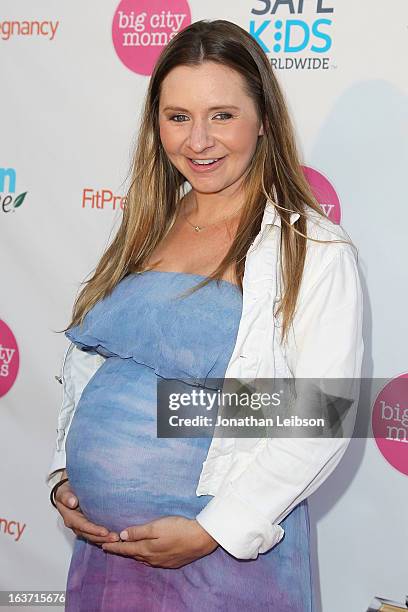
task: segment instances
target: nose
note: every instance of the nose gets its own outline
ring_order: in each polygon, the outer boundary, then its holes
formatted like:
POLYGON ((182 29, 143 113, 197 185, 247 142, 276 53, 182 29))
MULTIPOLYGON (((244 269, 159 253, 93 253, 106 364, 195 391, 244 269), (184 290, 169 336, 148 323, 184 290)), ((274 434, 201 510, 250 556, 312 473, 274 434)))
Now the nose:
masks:
POLYGON ((214 142, 214 138, 211 132, 211 126, 209 126, 207 121, 203 119, 204 120, 191 120, 190 129, 188 136, 187 143, 190 149, 196 153, 198 153, 209 147, 213 146, 214 142))

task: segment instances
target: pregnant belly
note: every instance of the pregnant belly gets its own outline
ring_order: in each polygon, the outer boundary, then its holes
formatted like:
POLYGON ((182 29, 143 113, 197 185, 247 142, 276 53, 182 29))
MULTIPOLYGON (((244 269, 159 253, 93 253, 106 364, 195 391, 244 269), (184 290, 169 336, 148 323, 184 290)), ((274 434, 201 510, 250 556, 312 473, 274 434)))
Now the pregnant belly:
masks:
POLYGON ((163 516, 178 515, 193 518, 211 500, 210 496, 196 496, 195 491, 201 470, 210 442, 210 438, 158 439, 156 429, 156 375, 152 369, 129 360, 109 357, 85 388, 79 401, 66 440, 66 466, 71 485, 79 500, 81 509, 90 520, 113 530, 120 530, 130 525, 150 521, 163 516))

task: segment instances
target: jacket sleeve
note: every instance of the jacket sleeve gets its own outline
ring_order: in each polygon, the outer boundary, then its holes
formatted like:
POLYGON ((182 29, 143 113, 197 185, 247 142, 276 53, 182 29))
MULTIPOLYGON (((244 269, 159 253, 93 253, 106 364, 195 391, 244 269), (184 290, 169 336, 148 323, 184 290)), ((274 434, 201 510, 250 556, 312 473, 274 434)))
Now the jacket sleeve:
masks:
POLYGON ((60 478, 59 472, 64 469, 66 465, 65 448, 65 441, 79 400, 84 389, 96 371, 105 359, 102 355, 86 352, 81 350, 71 341, 64 354, 61 371, 60 381, 62 384, 62 403, 59 412, 57 423, 57 436, 52 459, 46 478, 46 483, 51 489, 60 478))
MULTIPOLYGON (((341 459, 350 441, 350 437, 306 438, 269 438, 244 471, 232 480, 227 475, 222 488, 196 517, 197 522, 224 548, 238 559, 256 559, 259 553, 265 553, 283 538, 284 530, 279 524, 299 503, 315 491, 333 471, 341 459)), ((351 417, 355 419, 359 395, 361 369, 364 346, 362 336, 362 293, 355 256, 351 250, 344 249, 337 252, 302 297, 293 322, 293 332, 295 341, 287 355, 294 378, 330 378, 357 379, 357 384, 352 385, 354 394, 349 400, 351 417)))

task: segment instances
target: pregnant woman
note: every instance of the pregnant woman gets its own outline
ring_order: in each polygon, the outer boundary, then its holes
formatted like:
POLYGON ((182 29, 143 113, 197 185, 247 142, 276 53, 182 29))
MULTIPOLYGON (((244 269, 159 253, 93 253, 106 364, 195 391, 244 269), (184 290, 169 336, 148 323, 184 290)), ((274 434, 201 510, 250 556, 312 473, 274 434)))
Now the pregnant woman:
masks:
POLYGON ((184 393, 195 387, 214 389, 214 381, 224 378, 330 377, 359 378, 363 347, 361 336, 361 291, 354 253, 343 229, 327 220, 304 178, 283 97, 266 56, 253 38, 238 26, 221 20, 194 23, 174 37, 160 56, 150 80, 121 228, 75 303, 72 321, 65 331, 70 342, 63 364, 64 401, 59 420, 57 447, 50 475, 52 501, 76 537, 67 580, 66 611, 237 611, 311 612, 313 608, 307 497, 328 477, 346 450, 348 439, 275 439, 200 437, 157 437, 158 380, 173 380, 172 392, 184 393))

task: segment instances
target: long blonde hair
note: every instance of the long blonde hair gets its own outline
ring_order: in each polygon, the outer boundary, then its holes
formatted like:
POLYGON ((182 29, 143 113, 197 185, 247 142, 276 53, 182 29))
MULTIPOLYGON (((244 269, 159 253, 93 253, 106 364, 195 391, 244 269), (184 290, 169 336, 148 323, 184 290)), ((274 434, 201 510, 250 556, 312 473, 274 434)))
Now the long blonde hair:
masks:
MULTIPOLYGON (((120 227, 98 263, 91 278, 83 282, 84 286, 74 303, 71 323, 62 332, 82 322, 87 312, 100 300, 111 293, 115 286, 128 274, 147 270, 145 263, 172 226, 176 218, 185 178, 170 162, 161 144, 159 128, 159 102, 162 83, 168 73, 179 65, 197 66, 207 61, 215 62, 235 70, 243 77, 246 92, 254 101, 258 114, 264 125, 264 135, 258 139, 257 147, 243 181, 245 204, 234 239, 225 257, 213 273, 193 287, 194 291, 212 280, 221 279, 228 267, 232 264, 241 292, 246 253, 259 230, 267 198, 273 202, 282 220, 281 237, 282 297, 276 316, 282 311, 282 341, 286 335, 293 318, 304 267, 307 239, 315 240, 306 235, 306 212, 308 207, 326 218, 303 173, 295 141, 294 132, 282 92, 266 55, 260 46, 249 33, 237 25, 225 20, 203 20, 194 23, 177 34, 163 50, 156 64, 148 86, 130 172, 131 178, 120 227), (289 222, 290 211, 301 214, 294 228, 289 222)), ((316 242, 345 242, 341 241, 320 241, 316 242)))

